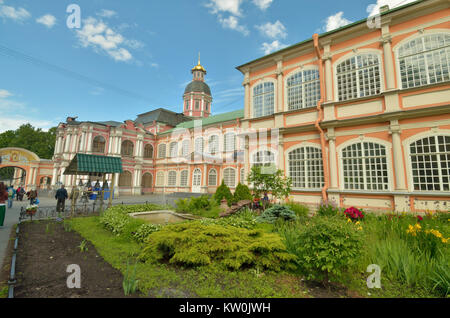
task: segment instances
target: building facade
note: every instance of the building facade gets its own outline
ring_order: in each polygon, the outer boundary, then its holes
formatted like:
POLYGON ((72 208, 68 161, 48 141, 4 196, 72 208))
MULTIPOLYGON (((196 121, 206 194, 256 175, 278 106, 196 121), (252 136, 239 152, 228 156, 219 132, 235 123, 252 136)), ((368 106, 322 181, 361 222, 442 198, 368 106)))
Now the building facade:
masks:
POLYGON ((273 162, 293 180, 292 200, 316 206, 325 200, 332 200, 342 207, 356 206, 362 208, 385 211, 403 211, 450 210, 450 16, 449 1, 429 0, 415 2, 392 10, 386 9, 375 19, 364 20, 312 38, 238 67, 244 76, 244 110, 213 116, 211 91, 205 81, 206 70, 199 64, 192 69, 193 77, 183 96, 183 112, 178 114, 162 109, 139 115, 135 121, 94 123, 71 120, 59 126, 54 161, 53 182, 60 181, 70 186, 78 181, 61 175, 76 152, 122 156, 125 171, 117 179, 118 193, 135 195, 152 192, 186 192, 213 193, 222 180, 232 188, 244 180, 253 165, 269 165, 273 162))

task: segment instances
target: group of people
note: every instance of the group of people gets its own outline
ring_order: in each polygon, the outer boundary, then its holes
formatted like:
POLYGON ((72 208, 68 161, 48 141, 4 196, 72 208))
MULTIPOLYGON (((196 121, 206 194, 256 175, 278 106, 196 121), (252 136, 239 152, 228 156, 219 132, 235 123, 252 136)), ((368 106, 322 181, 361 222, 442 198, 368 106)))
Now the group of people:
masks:
POLYGON ((33 188, 33 189, 27 192, 25 190, 21 185, 16 189, 12 186, 7 186, 2 182, 0 182, 0 228, 4 225, 5 216, 6 212, 6 204, 9 210, 13 207, 14 198, 18 201, 23 201, 24 194, 26 194, 29 201, 30 201, 30 205, 35 205, 39 204, 38 194, 37 190, 33 188))

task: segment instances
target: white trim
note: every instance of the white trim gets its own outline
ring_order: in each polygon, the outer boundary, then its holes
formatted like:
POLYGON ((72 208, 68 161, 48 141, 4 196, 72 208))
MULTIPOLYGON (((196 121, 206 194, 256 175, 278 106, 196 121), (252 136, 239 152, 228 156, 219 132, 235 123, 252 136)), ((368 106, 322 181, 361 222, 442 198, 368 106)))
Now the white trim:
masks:
MULTIPOLYGON (((250 87, 250 118, 255 119, 253 118, 258 118, 260 117, 255 117, 254 112, 254 88, 257 86, 266 82, 270 82, 274 84, 274 98, 273 113, 274 115, 277 111, 277 107, 278 107, 277 103, 278 95, 278 90, 277 79, 271 78, 264 78, 260 79, 252 85, 250 87)), ((266 115, 264 116, 268 116, 270 115, 266 115)))
POLYGON ((226 185, 230 188, 235 188, 237 185, 237 175, 236 171, 237 169, 233 167, 227 167, 223 169, 223 179, 225 183, 225 172, 226 170, 230 170, 230 169, 234 171, 234 185, 232 186, 226 185))
POLYGON ((208 180, 207 185, 210 186, 218 186, 218 173, 216 169, 215 168, 211 168, 208 172, 208 180), (210 184, 210 175, 213 170, 215 173, 215 184, 213 185, 210 184))
POLYGON ((159 145, 158 143, 157 153, 158 151, 157 158, 158 159, 163 159, 167 158, 167 143, 160 143, 159 145), (163 144, 165 149, 164 153, 164 157, 161 156, 161 154, 160 147, 163 146, 163 144))
POLYGON ((189 185, 189 169, 184 169, 180 171, 180 183, 179 181, 180 187, 188 187, 189 185), (183 186, 181 183, 182 177, 182 173, 186 171, 187 173, 186 182, 183 186))
POLYGON ((167 187, 176 187, 178 183, 177 180, 178 182, 178 174, 176 170, 172 170, 168 171, 167 183, 167 187), (174 172, 175 174, 175 184, 173 185, 170 184, 170 174, 174 172))
MULTIPOLYGON (((283 83, 284 97, 284 105, 283 110, 286 111, 295 111, 293 110, 289 110, 288 99, 288 88, 287 83, 290 77, 294 76, 298 73, 310 70, 317 70, 319 73, 319 85, 320 83, 320 75, 319 68, 317 65, 313 64, 309 64, 309 65, 297 67, 288 72, 284 75, 283 83)), ((295 110, 306 109, 310 109, 314 107, 307 107, 305 108, 299 108, 295 110)), ((319 94, 320 98, 321 94, 319 94)), ((302 84, 300 85, 303 85, 303 81, 302 84)))

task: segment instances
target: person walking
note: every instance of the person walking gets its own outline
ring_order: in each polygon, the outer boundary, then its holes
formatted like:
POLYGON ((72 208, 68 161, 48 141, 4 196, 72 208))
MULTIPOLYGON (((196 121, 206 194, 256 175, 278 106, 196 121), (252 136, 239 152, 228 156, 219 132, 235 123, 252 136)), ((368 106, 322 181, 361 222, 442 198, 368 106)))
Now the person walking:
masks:
POLYGON ((3 182, 0 182, 0 227, 3 227, 5 218, 6 209, 6 205, 5 203, 8 199, 8 193, 5 186, 3 182))
POLYGON ((16 191, 16 201, 19 201, 20 194, 21 188, 19 185, 16 191))
POLYGON ((63 212, 65 208, 65 201, 68 197, 68 195, 67 191, 64 187, 64 185, 61 185, 61 188, 57 190, 55 197, 56 201, 57 199, 57 204, 56 211, 59 212, 63 212))
POLYGON ((16 191, 13 186, 10 186, 7 191, 8 193, 8 209, 11 209, 13 205, 13 201, 16 194, 16 191))
POLYGON ((30 205, 33 205, 38 196, 38 193, 36 189, 34 187, 29 193, 28 198, 30 201, 30 205))

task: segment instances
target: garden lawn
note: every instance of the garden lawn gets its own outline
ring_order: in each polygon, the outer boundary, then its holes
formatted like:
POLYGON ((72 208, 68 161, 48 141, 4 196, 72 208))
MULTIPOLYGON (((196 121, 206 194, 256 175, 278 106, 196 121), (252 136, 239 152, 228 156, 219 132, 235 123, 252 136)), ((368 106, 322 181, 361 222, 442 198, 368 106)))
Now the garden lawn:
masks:
POLYGON ((297 298, 310 297, 308 290, 302 283, 300 277, 289 273, 276 273, 260 272, 255 270, 223 271, 211 266, 206 266, 195 269, 187 269, 165 264, 157 264, 137 262, 137 256, 142 252, 142 245, 130 240, 115 236, 101 225, 98 217, 72 219, 68 221, 73 229, 93 244, 100 255, 115 268, 125 274, 128 260, 130 264, 136 264, 136 279, 139 280, 138 289, 143 295, 151 297, 178 298, 195 298, 199 297, 222 298, 286 298, 290 297, 297 298))

